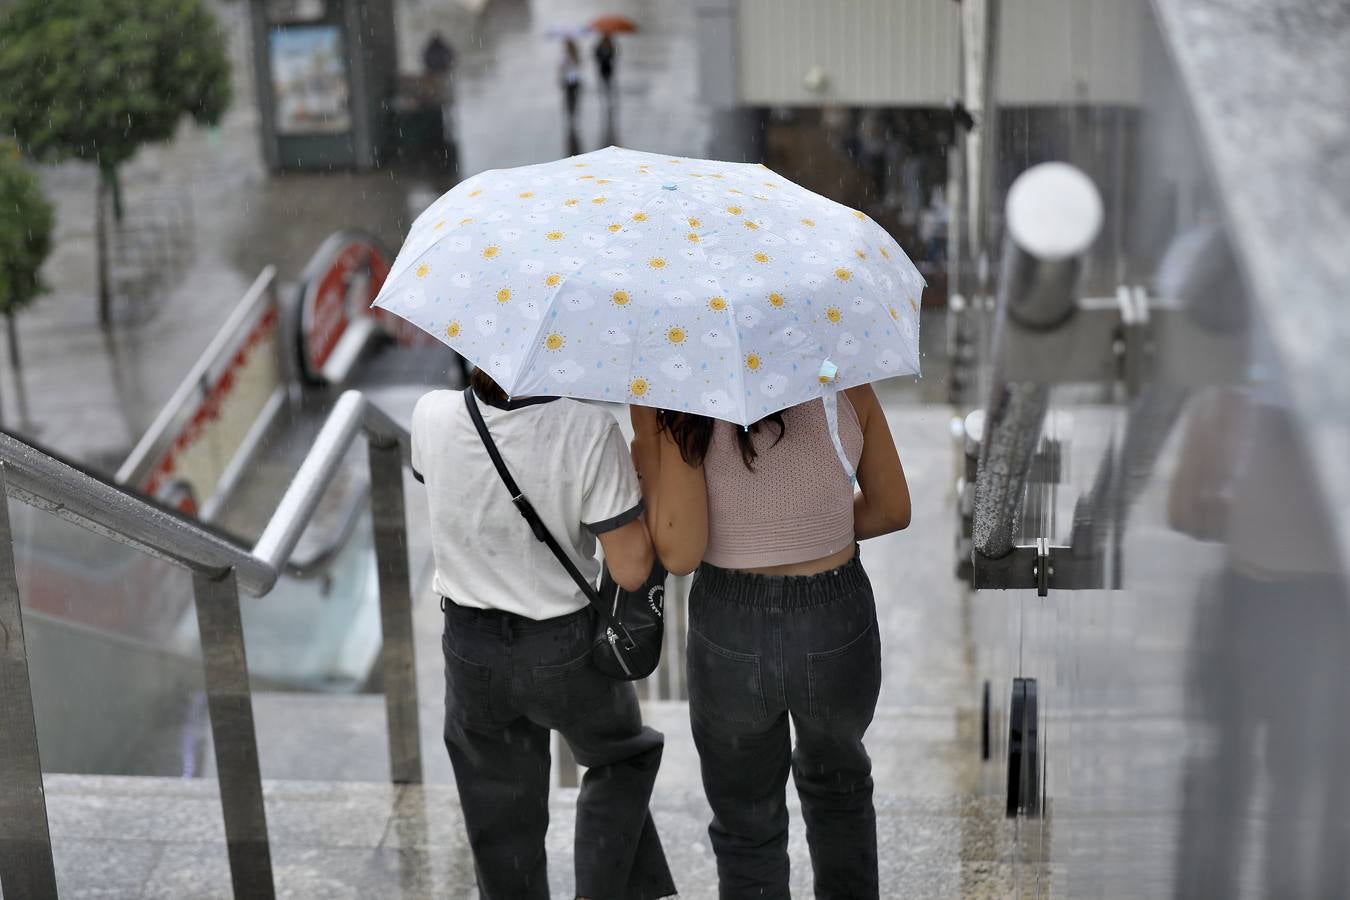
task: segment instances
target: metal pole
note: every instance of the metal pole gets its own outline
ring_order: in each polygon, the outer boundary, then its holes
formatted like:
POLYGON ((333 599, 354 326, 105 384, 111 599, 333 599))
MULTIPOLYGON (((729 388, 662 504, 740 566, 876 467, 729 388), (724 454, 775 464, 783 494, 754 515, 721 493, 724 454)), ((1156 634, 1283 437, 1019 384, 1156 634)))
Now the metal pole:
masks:
POLYGON ((1062 324, 1075 312, 1077 282, 1083 267, 1083 256, 1098 236, 1103 222, 1103 203, 1095 184, 1081 170, 1064 163, 1051 162, 1035 166, 1020 175, 1010 189, 1006 205, 1007 225, 998 295, 999 312, 1025 328, 1051 329, 1062 324))
POLYGON ((383 640, 381 657, 389 745, 391 780, 396 783, 422 783, 422 777, 411 593, 401 450, 397 443, 381 446, 371 441, 368 452, 371 487, 371 505, 379 586, 383 640))
POLYGON ((5 488, 5 466, 0 462, 0 888, 6 897, 44 899, 58 896, 45 799, 27 655, 13 551, 13 539, 8 512, 8 498, 5 488))
POLYGON ((558 732, 553 732, 556 737, 559 779, 559 787, 571 788, 579 786, 579 768, 572 750, 564 737, 558 732))
POLYGON ((994 82, 997 76, 999 19, 997 0, 975 0, 961 3, 962 29, 962 83, 965 107, 976 119, 975 129, 967 134, 964 143, 967 193, 965 224, 971 264, 976 267, 978 281, 961 286, 972 295, 985 292, 987 275, 988 209, 995 184, 994 164, 996 160, 997 144, 994 82))
POLYGON ((240 612, 238 586, 232 570, 219 579, 194 571, 193 580, 208 702, 234 894, 238 900, 271 900, 275 895, 258 754, 240 612))

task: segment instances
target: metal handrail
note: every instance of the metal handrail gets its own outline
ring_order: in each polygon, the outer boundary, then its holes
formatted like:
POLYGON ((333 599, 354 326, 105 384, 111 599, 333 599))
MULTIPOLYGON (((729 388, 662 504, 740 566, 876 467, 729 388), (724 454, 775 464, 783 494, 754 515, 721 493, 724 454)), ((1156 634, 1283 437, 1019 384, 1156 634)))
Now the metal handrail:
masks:
POLYGON ((277 573, 252 555, 248 547, 104 478, 77 468, 9 434, 0 431, 0 461, 5 467, 10 495, 40 509, 146 553, 216 578, 233 568, 241 585, 259 594, 267 592, 275 581, 277 573))
MULTIPOLYGON (((239 602, 239 589, 263 596, 274 586, 357 434, 366 435, 383 641, 381 661, 386 703, 391 776, 397 783, 416 783, 422 780, 402 468, 411 464, 409 432, 355 390, 342 394, 254 548, 0 431, 0 500, 9 495, 116 541, 191 570, 233 887, 236 897, 269 898, 275 894, 239 602)), ((56 888, 13 550, 6 505, 0 502, 0 682, 0 854, 0 888, 6 896, 55 897, 56 888)))
POLYGON ((369 503, 371 491, 369 482, 361 479, 350 491, 338 517, 338 524, 328 532, 327 540, 302 556, 293 553, 285 565, 284 574, 293 579, 306 580, 323 577, 332 562, 347 545, 369 503))
POLYGON ((403 464, 410 466, 408 431, 352 389, 340 397, 258 541, 252 548, 95 474, 81 470, 5 432, 0 432, 0 460, 6 467, 11 494, 22 501, 146 553, 215 577, 233 568, 241 589, 258 596, 267 594, 287 567, 290 554, 308 525, 345 452, 362 431, 375 446, 399 446, 403 464))

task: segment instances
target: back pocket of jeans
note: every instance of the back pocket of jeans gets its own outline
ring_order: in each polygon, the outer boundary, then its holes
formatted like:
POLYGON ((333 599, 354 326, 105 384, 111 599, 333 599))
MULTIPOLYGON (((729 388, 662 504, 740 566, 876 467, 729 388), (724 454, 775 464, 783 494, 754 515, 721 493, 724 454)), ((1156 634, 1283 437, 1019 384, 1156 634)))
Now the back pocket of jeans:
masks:
POLYGON ((459 656, 450 645, 444 634, 442 641, 446 681, 446 714, 461 721, 483 723, 491 720, 491 668, 487 665, 474 662, 459 656))
POLYGON ((690 630, 687 653, 690 698, 693 712, 726 722, 752 723, 766 718, 766 711, 760 658, 758 654, 742 653, 722 648, 696 631, 690 630))
POLYGON ((845 718, 869 722, 874 713, 880 687, 880 647, 875 623, 870 623, 864 631, 842 646, 832 650, 807 653, 807 668, 810 716, 822 720, 845 718))

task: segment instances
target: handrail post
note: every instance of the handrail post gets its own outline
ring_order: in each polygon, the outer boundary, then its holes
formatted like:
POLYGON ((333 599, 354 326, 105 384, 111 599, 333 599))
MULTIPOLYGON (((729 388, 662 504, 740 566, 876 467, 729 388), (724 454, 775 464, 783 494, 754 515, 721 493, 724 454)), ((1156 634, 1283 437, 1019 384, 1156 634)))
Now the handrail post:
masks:
POLYGON ((1011 332, 1020 329, 1052 330, 1063 326, 1075 313, 1077 280, 1082 266, 1080 257, 1096 238, 1102 223, 1101 199, 1094 185, 1082 172, 1062 163, 1044 163, 1027 170, 1012 184, 1006 203, 1007 228, 997 299, 993 368, 976 484, 972 547, 986 558, 1000 559, 1012 552, 1026 480, 1050 400, 1049 386, 1039 381, 1010 380, 1006 373, 1011 332))
POLYGON ((213 741, 234 894, 237 899, 256 898, 271 900, 275 895, 249 679, 246 660, 237 582, 233 570, 218 578, 195 570, 192 575, 213 741))
POLYGON ((397 441, 389 446, 371 439, 368 449, 373 527, 380 599, 382 634, 381 664, 386 707, 391 779, 395 783, 422 783, 422 773, 410 578, 401 449, 397 441))
POLYGON ((13 549, 13 535, 9 519, 4 464, 0 462, 0 786, 0 888, 6 897, 46 899, 57 897, 57 891, 28 664, 13 549))

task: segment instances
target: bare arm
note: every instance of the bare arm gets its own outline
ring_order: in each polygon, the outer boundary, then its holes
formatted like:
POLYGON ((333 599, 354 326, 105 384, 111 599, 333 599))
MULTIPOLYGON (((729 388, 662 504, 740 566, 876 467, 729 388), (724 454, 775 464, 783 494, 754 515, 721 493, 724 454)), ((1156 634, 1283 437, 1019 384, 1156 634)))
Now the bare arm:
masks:
POLYGON ((638 479, 643 498, 649 531, 654 531, 657 518, 661 434, 655 410, 647 407, 630 406, 630 419, 634 433, 631 449, 632 460, 638 479))
POLYGON ((883 410, 871 386, 864 385, 850 389, 846 393, 856 412, 864 434, 864 449, 856 472, 860 491, 854 498, 854 529, 856 539, 863 540, 904 529, 911 523, 911 503, 906 478, 883 410))
POLYGON ((635 434, 632 450, 634 462, 638 469, 647 511, 647 521, 656 553, 670 572, 680 575, 693 571, 702 560, 708 541, 708 522, 706 485, 702 466, 689 466, 671 436, 659 428, 654 410, 631 406, 630 413, 635 434))
POLYGON ((708 518, 706 485, 703 466, 690 466, 683 460, 679 448, 667 432, 661 433, 657 510, 658 514, 652 536, 656 551, 669 571, 678 575, 691 573, 702 561, 708 543, 708 518))
POLYGON ((636 590, 642 586, 650 574, 655 558, 653 546, 645 521, 640 517, 618 528, 601 533, 597 536, 603 550, 606 563, 616 583, 627 590, 636 590))

